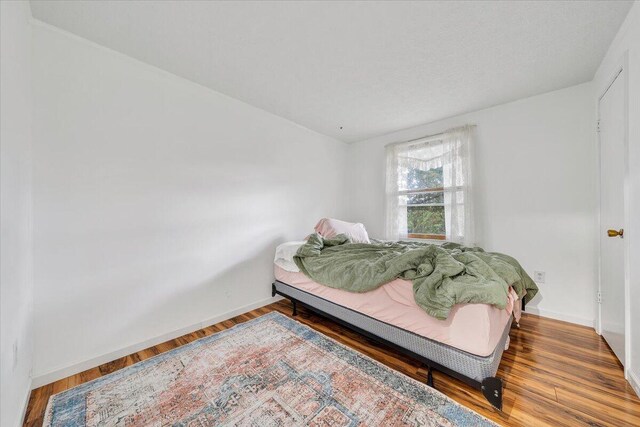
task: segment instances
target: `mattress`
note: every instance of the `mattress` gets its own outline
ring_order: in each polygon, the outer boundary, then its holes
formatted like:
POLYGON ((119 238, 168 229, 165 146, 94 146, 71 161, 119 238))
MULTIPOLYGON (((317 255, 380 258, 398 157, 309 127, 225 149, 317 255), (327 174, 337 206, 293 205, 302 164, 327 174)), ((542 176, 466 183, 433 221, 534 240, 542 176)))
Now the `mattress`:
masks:
POLYGON ((275 278, 281 282, 339 305, 397 327, 475 355, 485 357, 493 354, 511 318, 511 313, 519 307, 512 291, 506 310, 487 304, 459 304, 454 306, 446 320, 439 320, 427 314, 415 303, 411 281, 397 279, 369 292, 363 293, 354 293, 325 286, 315 282, 300 272, 287 271, 277 265, 274 265, 275 278))

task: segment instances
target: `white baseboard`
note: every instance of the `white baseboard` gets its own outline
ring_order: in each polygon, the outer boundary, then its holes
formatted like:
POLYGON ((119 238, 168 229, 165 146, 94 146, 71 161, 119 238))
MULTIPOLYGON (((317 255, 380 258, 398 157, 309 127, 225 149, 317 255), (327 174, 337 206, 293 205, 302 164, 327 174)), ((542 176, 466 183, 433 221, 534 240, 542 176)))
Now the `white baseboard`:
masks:
POLYGON ((92 368, 117 359, 189 333, 212 325, 263 306, 273 303, 282 299, 282 297, 277 296, 258 301, 188 326, 161 335, 139 343, 93 358, 61 368, 52 370, 41 374, 34 375, 32 379, 31 390, 92 368))
POLYGON ((630 370, 628 372, 628 381, 638 397, 640 397, 640 377, 630 370))
POLYGON ((590 327, 595 328, 595 319, 591 319, 579 317, 562 313, 540 309, 536 307, 532 307, 526 306, 525 313, 534 314, 540 316, 568 322, 576 324, 590 327))
POLYGON ((23 400, 22 409, 21 413, 19 426, 21 426, 25 424, 26 419, 26 414, 29 401, 31 392, 33 388, 32 383, 33 385, 33 381, 31 379, 31 385, 27 388, 24 399, 23 400))
MULTIPOLYGON (((249 311, 272 303, 282 299, 280 296, 261 300, 205 320, 127 347, 87 360, 40 374, 34 375, 32 379, 31 390, 111 361, 164 342, 194 331, 228 319, 249 311)), ((590 327, 595 327, 594 320, 582 318, 527 306, 525 313, 535 314, 540 316, 569 322, 590 327)), ((636 386, 640 383, 636 381, 636 386)))

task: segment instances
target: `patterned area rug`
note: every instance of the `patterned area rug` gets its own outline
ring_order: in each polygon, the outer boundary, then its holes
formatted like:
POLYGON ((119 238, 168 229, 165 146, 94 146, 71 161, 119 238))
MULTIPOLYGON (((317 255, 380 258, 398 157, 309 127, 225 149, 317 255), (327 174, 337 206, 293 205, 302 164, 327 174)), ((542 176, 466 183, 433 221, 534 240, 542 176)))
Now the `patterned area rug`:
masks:
POLYGON ((304 426, 495 426, 491 422, 440 393, 365 356, 279 313, 274 312, 167 352, 51 397, 45 417, 44 426, 222 426, 304 426))

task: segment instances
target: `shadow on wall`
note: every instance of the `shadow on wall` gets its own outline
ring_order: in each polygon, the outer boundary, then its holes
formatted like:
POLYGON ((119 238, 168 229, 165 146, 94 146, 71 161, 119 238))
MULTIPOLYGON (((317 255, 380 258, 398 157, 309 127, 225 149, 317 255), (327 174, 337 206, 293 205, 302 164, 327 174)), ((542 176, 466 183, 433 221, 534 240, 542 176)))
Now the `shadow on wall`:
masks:
MULTIPOLYGON (((526 307, 534 306, 537 307, 540 302, 544 299, 541 292, 538 292, 535 297, 528 301, 526 307)), ((527 311, 525 307, 525 312, 527 312, 527 311)))
MULTIPOLYGON (((39 313, 42 319, 56 318, 56 324, 74 324, 74 329, 51 331, 55 336, 65 342, 77 342, 72 352, 52 354, 52 364, 44 362, 43 371, 33 373, 35 377, 40 376, 76 365, 184 329, 197 330, 201 324, 252 304, 271 298, 271 284, 273 280, 273 258, 276 246, 285 240, 280 236, 252 246, 247 244, 246 250, 239 254, 235 263, 221 269, 215 259, 211 261, 211 269, 216 271, 203 281, 188 283, 172 280, 144 284, 136 288, 132 288, 131 280, 116 281, 108 292, 113 295, 124 294, 119 308, 116 300, 108 303, 98 300, 92 313, 93 319, 78 319, 78 313, 57 311, 52 307, 39 313), (135 294, 133 298, 138 302, 138 310, 131 310, 125 306, 132 299, 131 292, 135 294), (95 330, 101 320, 107 323, 99 332, 95 330), (78 325, 81 332, 78 337, 78 325)), ((72 307, 87 301, 87 294, 81 290, 65 298, 65 306, 72 307)), ((174 261, 183 263, 184 257, 174 261)))
MULTIPOLYGON (((143 312, 139 312, 136 318, 132 320, 132 324, 155 323, 161 323, 168 315, 174 315, 171 325, 182 325, 176 329, 188 327, 194 324, 194 320, 188 319, 184 316, 194 312, 200 313, 200 318, 195 322, 204 322, 239 308, 267 299, 271 297, 271 286, 273 279, 273 260, 276 246, 285 240, 280 239, 273 239, 257 248, 252 248, 252 253, 240 261, 221 270, 207 279, 192 286, 183 287, 177 292, 165 297, 143 312)), ((130 345, 135 344, 140 341, 133 341, 130 345)), ((166 328, 161 334, 167 332, 166 328)), ((119 335, 114 331, 114 336, 119 335)))

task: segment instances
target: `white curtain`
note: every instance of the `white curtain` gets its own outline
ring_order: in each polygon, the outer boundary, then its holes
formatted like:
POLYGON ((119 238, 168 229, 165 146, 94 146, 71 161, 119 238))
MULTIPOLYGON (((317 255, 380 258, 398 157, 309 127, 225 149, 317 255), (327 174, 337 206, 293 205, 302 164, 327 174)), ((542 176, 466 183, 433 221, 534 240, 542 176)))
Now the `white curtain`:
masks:
POLYGON ((474 126, 464 126, 459 128, 451 129, 436 137, 429 137, 413 142, 388 145, 386 151, 386 239, 393 240, 407 238, 407 196, 401 193, 407 189, 407 176, 410 169, 425 170, 442 167, 445 211, 445 220, 446 240, 471 246, 475 244, 474 231, 471 170, 473 145, 471 140, 474 126))
POLYGON ((385 239, 396 241, 407 236, 407 224, 406 209, 399 210, 399 192, 402 185, 400 178, 401 173, 400 168, 400 154, 406 154, 408 147, 406 144, 393 144, 386 146, 386 194, 385 217, 385 239))
POLYGON ((472 145, 471 140, 473 129, 472 125, 448 130, 443 135, 444 164, 443 168, 445 207, 446 239, 450 241, 471 246, 475 245, 472 192, 471 155, 472 145))

